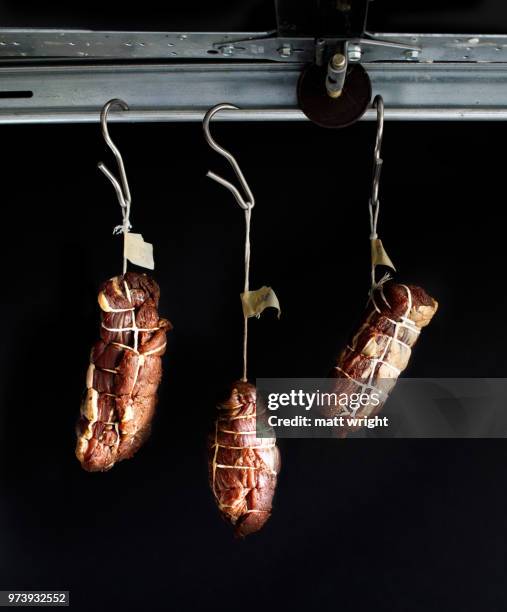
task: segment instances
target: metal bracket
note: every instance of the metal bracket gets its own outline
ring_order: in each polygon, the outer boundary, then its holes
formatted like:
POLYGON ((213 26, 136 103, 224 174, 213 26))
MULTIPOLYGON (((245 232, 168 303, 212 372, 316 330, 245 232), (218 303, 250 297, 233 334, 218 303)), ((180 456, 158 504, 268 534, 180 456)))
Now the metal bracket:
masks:
MULTIPOLYGON (((316 39, 311 36, 281 36, 274 32, 253 32, 241 33, 219 32, 133 32, 70 30, 0 29, 0 61, 34 59, 51 61, 60 60, 146 60, 177 61, 181 59, 235 59, 286 62, 313 62, 315 57, 316 39)), ((507 62, 507 36, 501 35, 402 34, 366 33, 362 38, 332 37, 319 38, 331 51, 339 44, 348 41, 348 61, 375 62, 379 61, 468 62, 507 62)))

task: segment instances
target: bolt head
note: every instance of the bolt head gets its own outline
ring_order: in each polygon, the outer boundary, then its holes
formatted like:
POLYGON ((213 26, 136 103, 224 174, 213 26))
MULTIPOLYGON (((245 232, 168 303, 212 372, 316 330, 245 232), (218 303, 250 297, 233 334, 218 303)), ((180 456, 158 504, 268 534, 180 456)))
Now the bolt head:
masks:
POLYGON ((362 50, 360 45, 358 44, 349 44, 348 47, 348 57, 349 61, 358 61, 361 59, 362 55, 362 50))
POLYGON ((418 60, 420 53, 418 50, 406 50, 404 54, 407 59, 412 60, 418 60))
POLYGON ((346 59, 344 55, 340 53, 336 53, 332 58, 332 65, 334 69, 338 70, 344 67, 346 63, 346 59))
POLYGON ((285 44, 278 50, 281 57, 290 57, 292 53, 292 48, 290 44, 285 44))

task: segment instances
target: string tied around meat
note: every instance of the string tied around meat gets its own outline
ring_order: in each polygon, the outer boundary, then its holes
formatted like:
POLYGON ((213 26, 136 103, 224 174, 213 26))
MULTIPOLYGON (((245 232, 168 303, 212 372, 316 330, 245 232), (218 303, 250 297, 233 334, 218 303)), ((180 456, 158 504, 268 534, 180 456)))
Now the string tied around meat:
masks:
MULTIPOLYGON (((251 215, 254 202, 249 202, 244 212, 245 216, 245 236, 244 259, 244 288, 243 293, 246 294, 249 290, 250 259, 251 251, 250 229, 251 225, 251 215)), ((247 355, 248 333, 248 317, 244 311, 243 316, 244 321, 243 358, 243 373, 242 380, 246 382, 247 380, 247 355)))
POLYGON ((244 197, 238 188, 229 181, 211 171, 207 172, 208 177, 225 187, 231 192, 238 204, 244 210, 245 220, 244 271, 244 287, 242 295, 244 327, 243 334, 243 370, 242 381, 247 382, 248 324, 248 319, 252 316, 259 316, 266 307, 276 307, 280 313, 278 300, 272 289, 268 287, 263 287, 256 291, 250 291, 249 284, 251 249, 251 239, 250 235, 252 210, 255 205, 255 198, 236 160, 232 154, 217 143, 211 135, 209 124, 216 113, 223 110, 240 110, 236 106, 226 103, 221 103, 208 110, 203 119, 203 129, 206 140, 210 147, 224 157, 232 167, 243 191, 244 197))
MULTIPOLYGON (((244 259, 244 293, 249 292, 249 282, 251 247, 250 233, 251 221, 251 214, 252 210, 255 205, 255 199, 251 190, 234 156, 228 151, 216 143, 210 133, 209 124, 212 117, 218 112, 222 110, 236 110, 239 108, 231 104, 224 103, 217 105, 209 110, 206 114, 203 120, 203 127, 206 140, 210 147, 220 154, 225 157, 232 167, 247 198, 243 197, 238 189, 229 181, 208 170, 207 176, 225 187, 232 193, 240 207, 244 210, 245 216, 245 236, 244 259)), ((248 317, 244 312, 243 353, 243 373, 242 380, 247 382, 247 359, 248 337, 248 317)))
POLYGON ((124 234, 123 271, 124 275, 127 270, 127 260, 125 244, 126 240, 126 236, 132 228, 130 221, 131 198, 131 194, 127 178, 123 159, 119 150, 110 137, 107 124, 109 112, 113 106, 119 106, 124 112, 129 110, 127 103, 121 99, 115 98, 107 102, 101 110, 100 119, 102 133, 106 143, 115 156, 119 172, 120 180, 116 178, 103 162, 98 162, 98 167, 111 182, 115 190, 120 205, 122 210, 122 224, 115 226, 112 233, 116 235, 120 234, 124 234))
POLYGON ((380 280, 376 280, 376 267, 379 265, 385 266, 395 270, 395 267, 385 250, 378 236, 378 222, 380 207, 380 202, 378 197, 380 177, 383 161, 380 155, 383 135, 384 117, 384 105, 382 96, 377 95, 374 100, 372 105, 377 111, 377 130, 374 154, 374 161, 372 177, 372 190, 369 202, 370 234, 369 236, 371 248, 371 284, 369 294, 369 298, 372 302, 375 309, 379 312, 374 296, 375 292, 380 289, 382 298, 386 303, 389 306, 383 292, 382 286, 393 277, 389 273, 385 273, 380 280))

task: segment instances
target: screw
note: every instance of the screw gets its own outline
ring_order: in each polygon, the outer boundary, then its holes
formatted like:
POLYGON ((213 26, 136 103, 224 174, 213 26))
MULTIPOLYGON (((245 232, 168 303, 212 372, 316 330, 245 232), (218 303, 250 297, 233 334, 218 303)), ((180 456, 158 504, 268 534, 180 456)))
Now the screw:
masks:
POLYGON ((234 45, 230 44, 229 44, 222 47, 222 54, 228 56, 234 55, 233 54, 235 49, 234 45))
POLYGON ((405 51, 404 56, 409 60, 418 60, 420 53, 420 51, 415 49, 412 49, 405 51))
POLYGON ((281 57, 290 57, 292 53, 292 48, 290 44, 283 44, 281 48, 278 51, 281 57))
POLYGON ((348 49, 348 57, 349 61, 358 61, 361 59, 362 55, 362 50, 360 45, 356 43, 355 43, 350 44, 349 42, 348 49))

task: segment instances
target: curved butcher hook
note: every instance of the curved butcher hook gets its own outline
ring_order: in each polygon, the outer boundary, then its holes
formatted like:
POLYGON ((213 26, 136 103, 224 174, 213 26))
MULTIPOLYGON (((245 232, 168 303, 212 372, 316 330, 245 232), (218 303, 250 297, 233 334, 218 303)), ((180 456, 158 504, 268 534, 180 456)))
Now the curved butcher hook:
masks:
POLYGON ((212 137, 210 132, 209 123, 216 113, 222 110, 240 110, 236 106, 226 103, 221 103, 208 110, 203 119, 203 129, 206 140, 210 147, 227 159, 234 171, 246 196, 246 200, 241 194, 239 190, 230 182, 213 172, 209 171, 206 175, 225 187, 232 193, 240 207, 245 210, 252 209, 255 204, 255 199, 241 170, 236 160, 232 154, 217 143, 212 137))
POLYGON ((101 111, 100 118, 102 132, 105 142, 113 153, 116 159, 120 177, 120 181, 116 178, 103 162, 98 162, 98 167, 110 181, 114 188, 123 211, 124 225, 115 228, 115 233, 126 231, 130 229, 128 220, 130 211, 131 200, 131 196, 123 160, 119 150, 110 137, 107 124, 108 116, 109 112, 113 106, 118 106, 125 111, 129 110, 127 103, 120 99, 110 99, 104 106, 101 111))
POLYGON ((374 154, 374 164, 371 201, 374 206, 378 201, 378 195, 380 176, 383 161, 380 155, 383 137, 384 121, 384 103, 381 95, 376 95, 371 106, 377 110, 377 130, 374 154))

